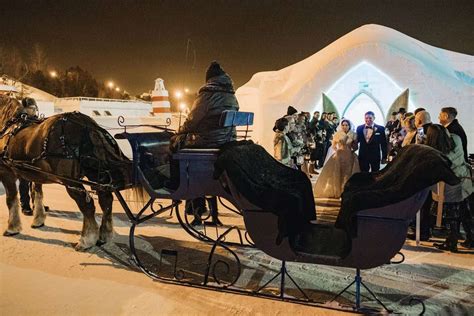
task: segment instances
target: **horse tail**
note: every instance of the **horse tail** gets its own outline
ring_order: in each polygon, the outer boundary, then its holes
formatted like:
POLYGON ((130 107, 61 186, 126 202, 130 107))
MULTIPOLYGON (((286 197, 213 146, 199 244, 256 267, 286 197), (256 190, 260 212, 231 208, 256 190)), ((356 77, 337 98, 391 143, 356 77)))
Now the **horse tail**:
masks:
POLYGON ((140 205, 138 206, 144 205, 145 201, 149 199, 149 196, 141 183, 135 183, 132 189, 132 193, 133 201, 136 201, 137 205, 140 205))

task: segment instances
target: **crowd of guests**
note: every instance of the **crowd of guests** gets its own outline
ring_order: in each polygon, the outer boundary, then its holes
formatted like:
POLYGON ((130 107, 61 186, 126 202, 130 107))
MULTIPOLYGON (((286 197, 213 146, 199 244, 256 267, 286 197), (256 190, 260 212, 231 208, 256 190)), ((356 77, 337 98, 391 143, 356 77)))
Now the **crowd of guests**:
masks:
POLYGON ((319 111, 314 112, 312 118, 309 112, 299 112, 293 107, 289 105, 286 115, 276 121, 273 129, 275 133, 274 142, 274 157, 281 162, 289 167, 296 168, 305 172, 311 177, 312 174, 319 174, 316 170, 322 168, 329 149, 332 138, 337 128, 339 121, 335 113, 331 112, 328 113, 324 112, 320 115, 319 111))
MULTIPOLYGON (((315 185, 315 197, 320 198, 328 197, 340 198, 345 184, 352 174, 361 171, 379 171, 380 165, 394 159, 403 147, 413 144, 422 144, 430 146, 444 153, 450 161, 452 170, 462 181, 456 186, 445 185, 442 214, 444 226, 447 230, 447 239, 442 243, 433 245, 438 248, 455 252, 461 238, 460 227, 463 227, 466 237, 462 245, 468 248, 474 248, 474 201, 472 176, 468 158, 466 134, 457 119, 457 110, 453 107, 443 107, 438 115, 439 125, 432 122, 430 113, 423 108, 419 108, 412 112, 407 112, 403 107, 397 112, 391 113, 391 118, 384 127, 374 123, 375 115, 370 111, 365 114, 365 124, 360 126, 355 130, 351 122, 343 117, 340 123, 334 113, 325 113, 315 112, 310 120, 310 113, 304 112, 298 113, 296 109, 290 106, 285 116, 275 122, 274 157, 287 166, 300 169, 309 175, 320 173, 315 185)), ((433 231, 436 215, 441 194, 436 185, 421 210, 421 240, 429 240, 433 231)), ((414 232, 408 236, 414 239, 414 232)))

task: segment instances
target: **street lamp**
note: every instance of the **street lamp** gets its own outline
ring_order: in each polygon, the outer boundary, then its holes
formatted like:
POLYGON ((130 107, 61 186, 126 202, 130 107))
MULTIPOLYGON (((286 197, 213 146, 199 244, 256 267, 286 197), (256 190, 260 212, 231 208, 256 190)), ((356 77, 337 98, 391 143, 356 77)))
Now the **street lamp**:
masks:
POLYGON ((175 97, 179 100, 182 98, 183 94, 180 90, 177 90, 175 93, 175 97))

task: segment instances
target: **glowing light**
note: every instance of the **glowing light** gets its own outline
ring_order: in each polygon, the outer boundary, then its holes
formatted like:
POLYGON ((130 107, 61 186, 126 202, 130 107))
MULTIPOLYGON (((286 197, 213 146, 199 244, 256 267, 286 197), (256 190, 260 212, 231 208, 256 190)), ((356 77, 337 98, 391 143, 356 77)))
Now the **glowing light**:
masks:
POLYGON ((113 88, 115 84, 114 83, 113 81, 109 81, 108 83, 107 81, 107 85, 109 88, 113 88))
POLYGON ((185 93, 189 93, 190 90, 187 88, 185 88, 184 91, 185 93))
POLYGON ((50 77, 55 78, 57 77, 57 72, 53 70, 49 72, 50 77))
POLYGON ((178 89, 175 93, 175 97, 178 99, 180 99, 183 95, 183 93, 179 90, 178 89))
POLYGON ((115 91, 120 92, 120 88, 118 86, 117 88, 116 86, 115 91))
POLYGON ((181 103, 180 103, 179 107, 181 111, 183 111, 187 108, 187 104, 183 102, 181 103))
POLYGON ((375 116, 375 121, 378 125, 384 122, 384 117, 382 111, 373 99, 365 93, 359 95, 353 100, 351 102, 348 106, 343 116, 351 120, 353 124, 358 125, 364 124, 364 114, 368 111, 374 112, 375 116))

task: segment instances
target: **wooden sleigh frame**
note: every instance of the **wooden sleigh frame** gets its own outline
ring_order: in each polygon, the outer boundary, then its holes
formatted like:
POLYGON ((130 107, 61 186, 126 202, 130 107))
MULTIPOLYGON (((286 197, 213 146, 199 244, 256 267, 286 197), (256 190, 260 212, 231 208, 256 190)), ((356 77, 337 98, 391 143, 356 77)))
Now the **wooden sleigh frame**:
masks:
MULTIPOLYGON (((278 299, 328 308, 319 302, 311 300, 290 275, 286 267, 286 262, 297 262, 356 268, 355 280, 333 298, 337 298, 351 286, 356 285, 354 310, 360 311, 361 284, 386 311, 390 311, 362 281, 359 270, 372 268, 385 264, 403 263, 404 257, 397 262, 391 261, 399 252, 405 241, 408 225, 423 203, 428 193, 428 188, 398 203, 378 208, 363 210, 357 213, 358 235, 352 239, 351 251, 346 257, 326 256, 295 252, 286 238, 280 245, 276 245, 276 236, 278 232, 277 216, 254 205, 241 195, 224 172, 220 179, 213 179, 214 165, 219 153, 219 149, 183 149, 172 156, 179 164, 179 187, 175 190, 153 189, 140 166, 143 147, 154 147, 153 155, 164 155, 169 136, 162 133, 124 133, 115 136, 119 139, 128 139, 133 151, 134 175, 135 181, 143 186, 150 198, 136 215, 132 212, 119 190, 113 191, 131 222, 129 238, 132 260, 149 277, 163 282, 262 297, 278 299), (145 267, 138 255, 134 240, 136 227, 152 218, 174 210, 179 223, 187 233, 197 239, 208 243, 212 246, 208 258, 202 282, 190 282, 184 279, 175 262, 173 277, 165 277, 145 267), (179 208, 181 201, 210 195, 224 198, 229 201, 243 217, 246 232, 235 226, 230 227, 217 237, 213 238, 191 226, 185 212, 181 214, 179 208), (256 289, 238 288, 234 285, 240 278, 242 269, 239 257, 232 248, 236 246, 255 247, 272 257, 282 261, 280 272, 262 286, 256 289), (219 279, 215 272, 217 262, 213 258, 217 246, 227 251, 237 266, 237 274, 229 284, 219 279), (285 295, 286 276, 294 283, 302 295, 301 299, 285 295), (280 275, 279 295, 262 293, 262 290, 280 275), (226 242, 225 237, 234 232, 239 236, 239 243, 226 242), (170 200, 169 205, 159 204, 158 209, 155 205, 158 199, 170 200)), ((245 139, 249 131, 249 126, 253 124, 253 113, 227 111, 222 114, 221 127, 238 126, 246 126, 245 139)), ((176 250, 163 249, 160 255, 178 255, 176 250)))

